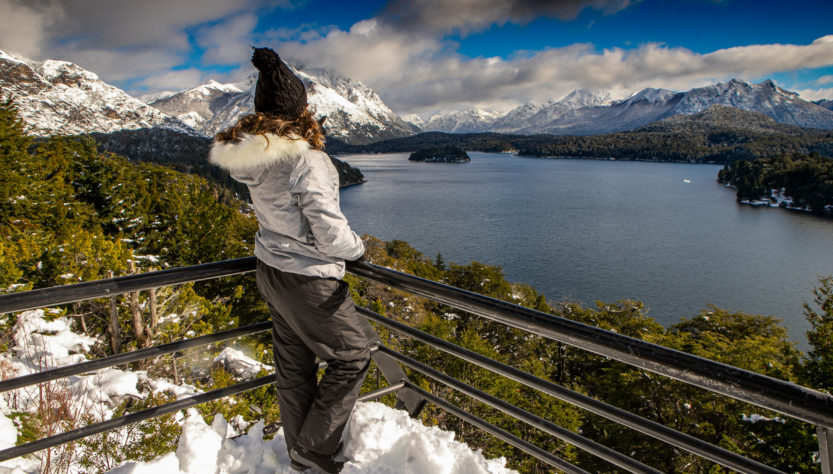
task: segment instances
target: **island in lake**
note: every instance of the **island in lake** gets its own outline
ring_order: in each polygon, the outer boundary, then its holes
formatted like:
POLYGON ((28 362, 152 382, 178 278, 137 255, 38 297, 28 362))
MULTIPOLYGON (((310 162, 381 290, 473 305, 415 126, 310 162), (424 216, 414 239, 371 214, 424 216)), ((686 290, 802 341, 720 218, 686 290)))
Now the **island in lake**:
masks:
POLYGON ((409 157, 409 161, 437 162, 448 163, 460 163, 471 162, 470 158, 463 149, 453 146, 442 146, 444 147, 421 148, 414 152, 409 157))

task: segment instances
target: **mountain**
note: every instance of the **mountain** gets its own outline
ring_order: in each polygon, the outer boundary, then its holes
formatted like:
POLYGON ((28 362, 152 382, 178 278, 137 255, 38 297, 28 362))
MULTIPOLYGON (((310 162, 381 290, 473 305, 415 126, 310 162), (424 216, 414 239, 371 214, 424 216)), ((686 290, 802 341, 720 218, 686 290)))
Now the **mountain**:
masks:
POLYGON ((736 135, 784 136, 803 136, 814 131, 804 128, 780 123, 771 117, 759 112, 753 112, 734 107, 723 105, 713 105, 707 109, 690 115, 678 114, 649 124, 634 130, 634 132, 703 134, 724 133, 730 132, 736 135))
MULTIPOLYGON (((353 144, 369 143, 374 141, 411 135, 418 132, 419 128, 405 121, 386 106, 376 93, 361 83, 325 70, 317 69, 306 69, 302 66, 293 66, 293 70, 307 87, 309 103, 317 118, 327 116, 324 126, 328 136, 353 144)), ((212 81, 195 88, 164 96, 151 102, 150 105, 189 124, 204 136, 212 136, 231 125, 242 115, 253 112, 254 89, 258 73, 254 73, 239 84, 222 84, 212 81)))
POLYGON ((0 84, 4 98, 11 96, 16 104, 20 118, 24 121, 28 133, 39 136, 56 135, 68 135, 95 132, 111 132, 119 130, 158 127, 193 133, 192 129, 180 120, 171 117, 120 90, 101 81, 97 75, 69 62, 49 60, 38 62, 0 51, 0 84))
POLYGON ((414 127, 419 130, 423 130, 425 123, 421 117, 417 114, 409 114, 401 117, 402 119, 414 127))
POLYGON ((821 99, 823 100, 814 101, 814 103, 829 110, 833 110, 833 100, 827 99, 821 99))
POLYGON ((472 108, 460 111, 452 111, 434 115, 425 123, 424 130, 429 131, 441 131, 451 133, 475 133, 491 130, 492 125, 500 116, 500 113, 472 108))
POLYGON ((244 92, 235 84, 221 84, 212 80, 207 83, 188 90, 176 93, 166 93, 159 97, 143 97, 149 104, 167 114, 172 115, 196 130, 200 131, 209 120, 220 110, 229 104, 231 98, 244 92))
POLYGON ((562 124, 574 123, 581 119, 583 113, 598 110, 603 110, 609 105, 619 99, 608 92, 603 91, 593 92, 585 90, 578 90, 571 93, 561 100, 557 102, 547 104, 526 120, 517 125, 513 132, 529 134, 545 133, 562 134, 581 134, 579 133, 569 133, 562 124))
POLYGON ((659 120, 676 115, 689 115, 701 112, 716 104, 764 114, 783 124, 809 128, 833 129, 833 111, 829 110, 831 101, 810 102, 802 99, 795 93, 782 89, 769 80, 756 84, 734 79, 727 82, 681 92, 664 89, 647 88, 622 101, 607 92, 574 91, 560 101, 543 104, 529 102, 500 117, 474 122, 474 112, 439 115, 430 119, 425 129, 449 132, 491 132, 521 134, 594 135, 633 130, 659 120))
POLYGON ((524 128, 531 122, 531 118, 544 109, 555 104, 553 100, 541 105, 535 101, 531 101, 512 110, 505 115, 495 120, 490 128, 491 131, 506 133, 512 133, 524 128))
POLYGON ((811 102, 801 99, 796 93, 784 90, 770 80, 755 84, 734 79, 726 83, 720 83, 686 92, 678 105, 674 108, 673 113, 688 115, 702 111, 713 105, 726 105, 754 112, 759 112, 771 117, 780 123, 808 128, 833 129, 833 112, 811 102))

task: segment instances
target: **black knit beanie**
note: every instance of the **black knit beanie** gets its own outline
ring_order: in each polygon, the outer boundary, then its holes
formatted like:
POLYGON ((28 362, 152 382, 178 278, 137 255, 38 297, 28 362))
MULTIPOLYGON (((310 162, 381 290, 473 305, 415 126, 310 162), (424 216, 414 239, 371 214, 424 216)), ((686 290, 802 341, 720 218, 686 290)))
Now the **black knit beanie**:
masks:
POLYGON ((254 48, 252 63, 259 71, 258 79, 256 85, 254 102, 255 112, 270 113, 286 119, 294 119, 301 115, 307 106, 307 95, 302 81, 290 71, 287 66, 271 48, 254 48))

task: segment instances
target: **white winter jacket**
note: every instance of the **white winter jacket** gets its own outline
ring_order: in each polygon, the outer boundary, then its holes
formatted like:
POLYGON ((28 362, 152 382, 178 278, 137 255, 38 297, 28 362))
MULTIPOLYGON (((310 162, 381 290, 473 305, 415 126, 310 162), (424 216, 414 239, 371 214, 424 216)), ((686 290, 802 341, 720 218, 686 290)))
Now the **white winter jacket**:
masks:
POLYGON ((255 256, 265 263, 282 271, 325 278, 343 278, 345 271, 344 260, 355 260, 364 253, 364 245, 358 235, 352 231, 340 209, 338 174, 328 155, 323 152, 311 149, 305 140, 296 140, 271 134, 261 135, 244 135, 239 143, 215 141, 210 152, 209 161, 229 171, 234 179, 248 186, 259 223, 259 230, 256 236, 255 256))

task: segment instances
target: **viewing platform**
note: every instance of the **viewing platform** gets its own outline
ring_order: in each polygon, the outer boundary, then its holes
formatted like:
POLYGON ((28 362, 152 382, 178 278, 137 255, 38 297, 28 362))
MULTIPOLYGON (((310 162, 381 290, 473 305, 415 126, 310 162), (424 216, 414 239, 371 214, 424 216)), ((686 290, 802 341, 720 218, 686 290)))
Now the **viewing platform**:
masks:
MULTIPOLYGON (((825 393, 581 323, 364 262, 347 263, 351 274, 449 307, 647 371, 760 407, 815 426, 822 474, 830 474, 833 451, 833 397, 825 393)), ((395 393, 397 409, 405 410, 412 418, 418 416, 428 402, 563 472, 582 473, 586 470, 456 406, 452 402, 411 381, 405 369, 442 384, 627 471, 644 473, 661 471, 579 434, 465 383, 407 355, 388 348, 379 340, 372 357, 388 384, 360 398, 368 401, 395 393)), ((781 471, 684 433, 489 358, 362 307, 356 307, 368 320, 364 330, 378 340, 370 321, 403 337, 416 340, 503 377, 735 471, 750 473, 781 471)), ((179 284, 253 272, 256 260, 251 257, 50 288, 0 295, 0 314, 54 306, 179 284)), ((176 401, 51 436, 0 451, 0 462, 17 457, 274 383, 270 375, 180 399, 176 401)), ((246 326, 0 381, 0 391, 5 392, 58 379, 270 330, 270 321, 246 326)))

